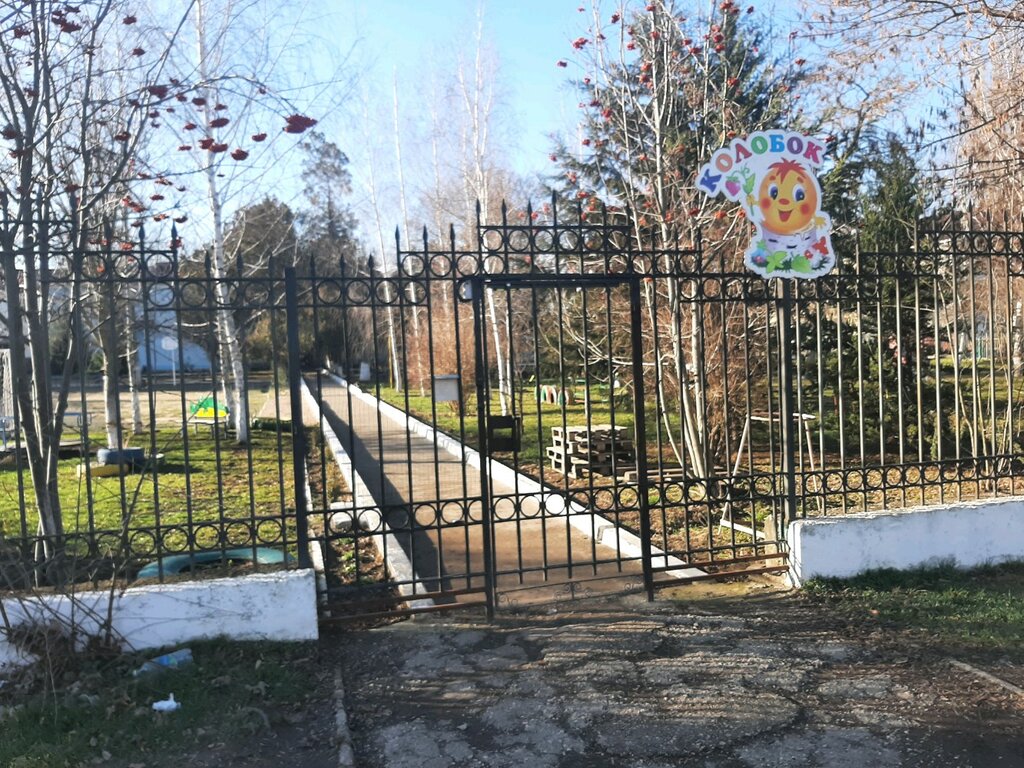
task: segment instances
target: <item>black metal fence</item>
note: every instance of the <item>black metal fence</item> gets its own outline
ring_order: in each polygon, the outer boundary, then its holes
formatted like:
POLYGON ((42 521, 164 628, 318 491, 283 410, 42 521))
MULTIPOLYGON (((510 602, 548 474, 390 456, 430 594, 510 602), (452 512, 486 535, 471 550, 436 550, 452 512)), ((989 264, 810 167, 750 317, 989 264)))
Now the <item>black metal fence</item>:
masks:
POLYGON ((365 615, 412 603, 419 609, 520 601, 528 595, 647 588, 674 581, 784 566, 786 523, 798 518, 1019 493, 1024 350, 1024 234, 991 228, 920 231, 906 246, 885 251, 849 244, 834 273, 815 281, 766 281, 735 266, 726 249, 695 238, 654 248, 641 244, 627 219, 611 214, 560 220, 557 204, 544 213, 503 211, 497 223, 481 221, 473 237, 400 248, 394 266, 367 259, 234 268, 107 235, 85 250, 39 254, 39 306, 46 308, 46 340, 25 339, 34 356, 23 363, 0 349, 0 566, 7 587, 73 579, 160 578, 206 565, 246 568, 323 562, 325 612, 365 615), (58 498, 60 526, 39 512, 41 497, 58 498), (37 408, 40 376, 52 407, 37 408))
POLYGON ((22 362, 14 339, 0 354, 3 412, 0 463, 0 587, 168 577, 209 566, 231 567, 276 566, 306 561, 296 517, 292 457, 302 430, 292 424, 287 396, 287 346, 281 330, 286 324, 284 271, 251 277, 219 274, 209 258, 183 259, 174 232, 168 247, 152 247, 144 239, 120 240, 109 231, 74 248, 19 253, 20 265, 31 258, 34 281, 21 269, 18 285, 4 285, 7 329, 24 325, 22 362), (33 328, 28 317, 35 306, 45 320, 33 328), (232 361, 244 375, 234 378, 232 361))

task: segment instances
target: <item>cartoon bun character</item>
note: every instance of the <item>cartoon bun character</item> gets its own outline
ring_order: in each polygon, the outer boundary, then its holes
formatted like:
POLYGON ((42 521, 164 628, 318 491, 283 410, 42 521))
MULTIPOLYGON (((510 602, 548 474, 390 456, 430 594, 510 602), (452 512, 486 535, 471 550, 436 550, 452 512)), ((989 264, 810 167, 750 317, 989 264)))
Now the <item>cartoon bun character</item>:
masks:
POLYGON ((771 165, 760 186, 758 197, 758 205, 763 217, 762 227, 769 232, 784 236, 792 235, 823 224, 821 217, 817 215, 819 198, 816 182, 799 163, 791 160, 783 160, 771 165))
POLYGON ((820 231, 823 227, 827 236, 828 222, 819 209, 820 193, 816 180, 802 164, 790 159, 784 159, 771 164, 763 175, 756 196, 750 193, 746 199, 760 231, 760 237, 755 240, 749 253, 750 262, 756 267, 769 270, 786 269, 805 272, 831 266, 833 259, 830 247, 820 231))

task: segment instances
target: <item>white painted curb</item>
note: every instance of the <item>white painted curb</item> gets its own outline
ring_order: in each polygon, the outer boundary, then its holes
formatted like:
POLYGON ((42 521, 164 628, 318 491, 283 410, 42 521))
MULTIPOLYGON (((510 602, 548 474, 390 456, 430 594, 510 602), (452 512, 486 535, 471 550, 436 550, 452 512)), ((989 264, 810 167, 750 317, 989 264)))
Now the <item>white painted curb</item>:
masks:
MULTIPOLYGON (((246 576, 131 587, 112 596, 107 591, 91 591, 68 595, 39 595, 3 598, 3 607, 13 626, 31 623, 74 627, 82 643, 88 638, 102 636, 109 609, 111 620, 111 634, 128 649, 137 651, 223 637, 235 640, 306 641, 318 639, 318 621, 315 597, 315 576, 312 568, 252 574, 246 576)), ((31 661, 0 632, 0 674, 8 667, 20 666, 31 661)))
MULTIPOLYGON (((320 409, 320 405, 302 380, 302 396, 315 411, 326 443, 334 457, 336 464, 350 486, 355 509, 360 510, 360 516, 376 514, 376 518, 367 527, 376 528, 378 521, 383 533, 372 535, 375 544, 384 557, 386 569, 397 582, 399 591, 405 598, 410 609, 426 608, 435 605, 431 598, 414 598, 415 594, 428 592, 415 572, 409 558, 389 529, 379 510, 379 503, 374 497, 353 465, 351 459, 320 409)), ((329 523, 333 524, 334 515, 329 523)))
POLYGON ((811 578, 849 578, 869 570, 887 568, 904 570, 949 563, 965 569, 1000 562, 1024 559, 1024 497, 1011 497, 1002 499, 895 510, 851 514, 837 517, 799 520, 789 524, 788 537, 790 544, 789 563, 793 579, 799 584, 811 578))
MULTIPOLYGON (((565 495, 552 489, 492 458, 487 469, 490 477, 517 490, 520 496, 534 496, 540 506, 552 515, 566 515, 569 523, 585 536, 616 550, 626 557, 640 559, 642 555, 642 543, 640 538, 631 532, 620 528, 599 514, 573 501, 566 502, 565 495)), ((428 424, 404 412, 329 371, 323 371, 327 376, 350 391, 364 402, 378 409, 382 415, 411 432, 432 442, 470 467, 480 469, 481 457, 478 451, 465 445, 458 440, 433 428, 428 424)), ((674 568, 666 574, 678 579, 707 575, 705 571, 691 567, 684 561, 652 545, 652 563, 655 567, 674 568)))

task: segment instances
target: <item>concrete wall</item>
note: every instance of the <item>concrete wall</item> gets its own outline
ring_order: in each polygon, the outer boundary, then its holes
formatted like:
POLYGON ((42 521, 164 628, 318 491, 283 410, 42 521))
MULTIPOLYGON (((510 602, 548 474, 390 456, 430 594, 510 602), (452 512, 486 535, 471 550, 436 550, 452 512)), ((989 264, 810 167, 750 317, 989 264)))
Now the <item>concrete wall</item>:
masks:
MULTIPOLYGON (((112 613, 114 636, 120 640, 125 650, 143 650, 220 637, 238 640, 304 641, 318 639, 315 579, 311 569, 255 574, 249 576, 134 587, 115 596, 112 613)), ((27 621, 50 622, 61 616, 62 623, 74 619, 75 625, 86 635, 97 635, 108 611, 109 594, 105 592, 84 592, 76 595, 74 600, 64 595, 46 595, 20 600, 9 597, 2 601, 12 625, 18 625, 27 621)), ((25 659, 8 641, 0 629, 0 675, 7 665, 24 663, 25 659)))
POLYGON ((953 561, 958 567, 967 568, 1003 561, 1024 559, 1024 498, 1008 498, 1002 500, 964 503, 893 511, 862 513, 830 518, 800 520, 790 524, 788 533, 791 573, 798 584, 808 579, 819 577, 847 578, 876 568, 908 569, 953 561))

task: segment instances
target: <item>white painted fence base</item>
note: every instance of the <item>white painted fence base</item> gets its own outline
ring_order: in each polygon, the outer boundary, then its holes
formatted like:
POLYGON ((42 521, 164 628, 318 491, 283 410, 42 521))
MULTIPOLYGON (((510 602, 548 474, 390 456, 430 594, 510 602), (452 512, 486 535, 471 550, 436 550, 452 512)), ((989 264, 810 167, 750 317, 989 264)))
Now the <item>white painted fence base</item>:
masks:
MULTIPOLYGON (((312 568, 253 574, 248 576, 133 587, 114 596, 111 610, 109 592, 81 592, 70 598, 65 595, 40 595, 20 599, 9 597, 3 599, 4 609, 12 625, 60 623, 67 626, 73 621, 83 643, 86 637, 99 635, 110 610, 113 634, 126 650, 144 650, 221 637, 236 640, 305 641, 318 639, 315 578, 312 568)), ((10 666, 20 666, 33 661, 8 642, 0 627, 0 677, 10 666)))
POLYGON ((887 568, 903 570, 948 563, 964 569, 994 563, 1024 559, 1024 498, 1016 497, 991 501, 973 502, 890 511, 862 513, 826 518, 800 520, 791 523, 788 530, 791 576, 797 585, 813 578, 848 578, 869 570, 887 568))

